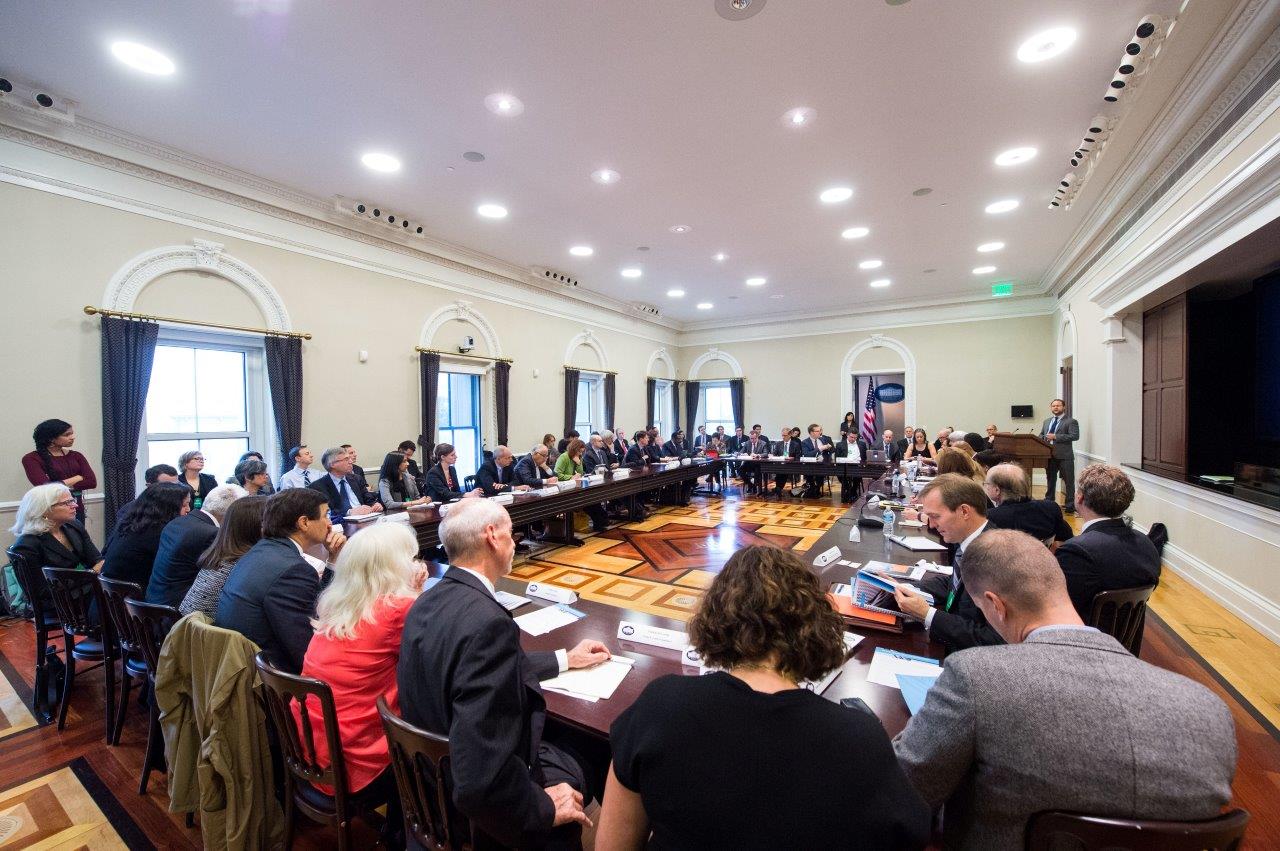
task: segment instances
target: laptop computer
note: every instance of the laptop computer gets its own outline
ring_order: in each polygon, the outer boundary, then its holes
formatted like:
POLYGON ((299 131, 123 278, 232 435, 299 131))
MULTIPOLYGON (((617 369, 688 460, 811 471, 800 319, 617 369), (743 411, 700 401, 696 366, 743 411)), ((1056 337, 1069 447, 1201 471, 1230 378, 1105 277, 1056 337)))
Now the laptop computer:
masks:
POLYGON ((872 449, 868 451, 867 463, 874 464, 885 464, 886 462, 885 454, 883 450, 872 449))

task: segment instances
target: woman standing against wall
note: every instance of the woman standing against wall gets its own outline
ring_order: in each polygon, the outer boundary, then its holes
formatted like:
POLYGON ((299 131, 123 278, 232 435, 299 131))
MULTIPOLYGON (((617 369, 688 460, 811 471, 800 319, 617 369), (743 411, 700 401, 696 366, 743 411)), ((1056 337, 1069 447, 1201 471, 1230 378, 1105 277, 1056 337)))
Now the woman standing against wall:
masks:
POLYGON ((97 487, 96 477, 85 456, 71 448, 75 440, 75 434, 72 425, 59 419, 49 419, 36 426, 33 433, 35 450, 24 455, 21 460, 27 477, 32 486, 59 482, 70 490, 76 505, 75 519, 82 524, 86 521, 83 492, 97 487))

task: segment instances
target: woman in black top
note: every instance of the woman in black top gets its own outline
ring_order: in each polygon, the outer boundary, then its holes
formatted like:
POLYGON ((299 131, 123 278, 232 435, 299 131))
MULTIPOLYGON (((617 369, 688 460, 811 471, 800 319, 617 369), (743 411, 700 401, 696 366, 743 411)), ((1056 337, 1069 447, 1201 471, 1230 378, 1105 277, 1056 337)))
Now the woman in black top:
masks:
POLYGON ((192 510, 200 509, 206 496, 217 486, 215 477, 202 471, 204 467, 204 457, 200 451, 190 451, 180 455, 178 463, 179 481, 190 487, 193 493, 192 510))
POLYGON ((937 456, 933 444, 928 441, 926 432, 921 428, 916 428, 912 436, 912 442, 908 444, 903 460, 908 461, 918 459, 936 461, 937 456))
POLYGON ((860 429, 854 413, 851 411, 846 413, 842 422, 839 428, 840 433, 842 437, 851 432, 857 433, 860 429))
POLYGON ((171 520, 188 513, 191 505, 191 489, 181 483, 156 483, 149 486, 129 505, 121 516, 104 553, 103 576, 135 583, 145 590, 149 582, 163 527, 171 520))
MULTIPOLYGON (((76 502, 67 486, 58 483, 35 486, 25 494, 19 506, 15 523, 10 531, 18 537, 12 547, 36 571, 47 567, 99 570, 102 564, 102 557, 86 530, 76 519, 76 502)), ((52 597, 41 573, 38 592, 48 610, 52 611, 52 597)))
POLYGON ((435 464, 427 471, 426 483, 430 500, 436 502, 447 502, 464 496, 461 483, 458 478, 454 465, 457 459, 457 452, 451 444, 442 443, 436 445, 434 452, 435 464))
POLYGON ((596 842, 597 847, 631 849, 724 848, 846 848, 877 849, 923 848, 930 836, 930 810, 901 771, 884 728, 874 716, 830 702, 798 684, 818 679, 844 662, 843 624, 820 590, 817 579, 793 552, 758 545, 735 552, 711 585, 690 625, 690 638, 705 664, 722 669, 702 677, 666 676, 652 682, 612 726, 610 739, 613 755, 596 842))

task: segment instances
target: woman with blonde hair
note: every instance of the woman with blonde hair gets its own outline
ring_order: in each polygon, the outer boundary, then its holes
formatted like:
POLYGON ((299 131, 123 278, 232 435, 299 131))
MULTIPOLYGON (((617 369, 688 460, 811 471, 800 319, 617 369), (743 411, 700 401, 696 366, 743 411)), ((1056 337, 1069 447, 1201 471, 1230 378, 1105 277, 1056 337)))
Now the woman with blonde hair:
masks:
MULTIPOLYGON (((313 635, 303 661, 302 676, 324 680, 333 692, 349 790, 356 792, 380 782, 394 799, 396 792, 385 737, 376 706, 377 697, 385 695, 392 710, 399 713, 396 673, 405 616, 419 593, 427 575, 427 566, 415 560, 419 545, 408 525, 397 523, 378 523, 363 529, 344 544, 334 567, 333 579, 317 600, 313 635)), ((317 701, 307 704, 314 729, 324 722, 317 701)), ((330 762, 325 743, 317 738, 317 761, 323 766, 330 762)))
POLYGON ((981 485, 985 482, 985 477, 978 471, 973 461, 962 451, 954 447, 944 447, 938 455, 938 475, 943 475, 949 473, 956 473, 981 485))

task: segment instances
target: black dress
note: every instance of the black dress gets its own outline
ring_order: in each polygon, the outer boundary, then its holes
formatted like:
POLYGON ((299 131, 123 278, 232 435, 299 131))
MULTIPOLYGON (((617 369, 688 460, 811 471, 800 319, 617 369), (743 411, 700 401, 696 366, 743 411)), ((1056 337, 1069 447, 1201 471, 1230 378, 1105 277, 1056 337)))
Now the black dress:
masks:
MULTIPOLYGON (((44 567, 90 569, 103 558, 83 526, 75 521, 68 521, 62 528, 71 546, 69 550, 49 532, 36 535, 26 534, 19 536, 13 545, 13 549, 22 554, 26 559, 27 563, 38 570, 44 567)), ((41 573, 40 578, 40 593, 46 607, 51 611, 53 604, 51 594, 41 573)))
POLYGON ((104 565, 100 575, 108 578, 137 583, 144 591, 148 585, 159 546, 163 526, 150 531, 139 533, 117 533, 113 535, 104 552, 104 565))
POLYGON ((670 675, 653 681, 612 726, 613 770, 621 784, 640 795, 653 832, 648 848, 846 848, 875 849, 923 848, 930 836, 930 810, 909 783, 897 761, 887 734, 874 716, 835 704, 803 688, 766 695, 726 672, 696 677, 670 675))

